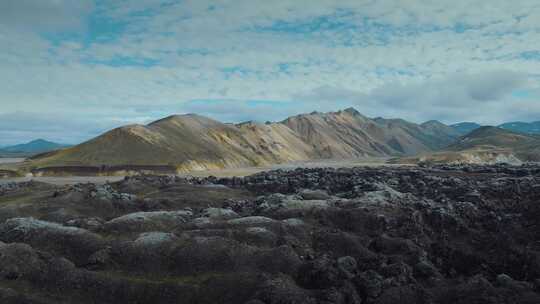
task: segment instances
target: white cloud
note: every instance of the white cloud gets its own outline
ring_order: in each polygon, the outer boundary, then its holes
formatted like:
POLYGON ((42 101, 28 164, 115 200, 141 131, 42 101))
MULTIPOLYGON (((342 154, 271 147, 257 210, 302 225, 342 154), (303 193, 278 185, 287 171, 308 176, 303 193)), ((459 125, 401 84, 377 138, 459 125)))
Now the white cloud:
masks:
POLYGON ((199 111, 214 115, 208 105, 193 105, 192 100, 227 100, 226 107, 219 103, 212 105, 215 109, 237 109, 229 115, 219 115, 228 120, 263 119, 259 113, 268 113, 270 120, 301 111, 334 109, 346 105, 352 95, 356 98, 351 103, 370 98, 379 102, 365 101, 365 114, 404 117, 415 120, 438 118, 446 121, 471 120, 486 122, 534 118, 540 114, 533 99, 510 97, 506 94, 522 85, 529 91, 539 87, 540 60, 527 60, 519 54, 540 49, 540 9, 534 0, 451 1, 392 0, 370 1, 347 0, 207 1, 197 0, 175 1, 142 0, 138 1, 110 0, 93 4, 87 1, 45 0, 7 0, 0 3, 0 81, 4 89, 0 93, 0 114, 21 111, 63 117, 55 120, 60 126, 69 124, 61 121, 67 116, 86 121, 119 118, 129 122, 177 112, 199 111), (271 100, 298 103, 284 109, 249 105, 245 100, 271 100), (89 24, 86 15, 106 21, 98 27, 89 24), (328 101, 320 103, 309 94, 325 97, 328 101), (511 106, 524 106, 530 110, 509 110, 511 106), (422 102, 421 115, 413 105, 422 102), (490 107, 484 111, 477 110, 487 103, 490 107), (133 62, 149 62, 146 67, 133 62))
POLYGON ((398 83, 388 83, 366 93, 335 87, 321 87, 298 95, 297 99, 331 103, 337 100, 353 105, 362 112, 372 116, 398 117, 420 122, 432 119, 438 119, 448 123, 470 120, 488 124, 497 124, 504 121, 522 118, 526 116, 530 118, 531 110, 535 113, 539 108, 523 108, 523 104, 533 104, 531 100, 526 101, 512 96, 512 92, 523 88, 527 85, 526 74, 500 70, 502 71, 492 71, 475 74, 466 74, 456 73, 442 79, 437 79, 406 85, 398 83))
POLYGON ((10 27, 15 29, 46 31, 62 30, 78 28, 83 26, 82 18, 88 14, 93 8, 93 3, 89 0, 79 0, 75 1, 69 0, 2 0, 0 3, 0 26, 10 27))
POLYGON ((18 111, 0 114, 0 146, 11 145, 30 141, 34 139, 41 138, 61 143, 65 143, 69 144, 78 143, 82 140, 87 139, 107 130, 124 124, 124 121, 117 121, 108 117, 96 116, 92 115, 86 116, 78 116, 61 113, 47 113, 25 112, 18 111))

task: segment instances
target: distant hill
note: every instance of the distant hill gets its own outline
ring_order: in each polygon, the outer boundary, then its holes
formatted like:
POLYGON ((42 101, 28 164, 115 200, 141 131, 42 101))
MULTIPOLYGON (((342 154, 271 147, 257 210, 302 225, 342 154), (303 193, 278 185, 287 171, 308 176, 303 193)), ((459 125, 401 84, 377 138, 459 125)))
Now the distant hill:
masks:
MULTIPOLYGON (((527 123, 529 122, 521 122, 510 122, 499 125, 497 127, 507 130, 527 134, 540 134, 540 121, 533 122, 527 123)), ((465 135, 483 126, 473 122, 464 122, 456 124, 449 125, 461 134, 461 135, 465 135)))
POLYGON ((461 122, 463 123, 459 123, 451 125, 449 126, 451 127, 457 131, 460 135, 465 135, 473 131, 474 130, 479 128, 482 127, 481 125, 473 122, 461 122))
POLYGON ((454 142, 459 135, 451 128, 437 122, 430 122, 420 125, 402 120, 370 119, 352 108, 340 111, 325 113, 316 112, 294 116, 279 122, 261 124, 253 122, 237 124, 227 124, 195 114, 177 115, 168 117, 146 125, 133 125, 117 128, 80 145, 35 157, 31 162, 31 167, 92 166, 122 166, 128 165, 151 166, 172 166, 178 171, 185 171, 266 165, 292 161, 320 159, 339 159, 365 157, 388 157, 410 155, 437 150, 454 142))
POLYGON ((19 157, 26 157, 38 154, 68 147, 68 145, 60 144, 41 139, 37 139, 27 143, 4 147, 0 149, 0 156, 19 157))
POLYGON ((528 122, 512 122, 506 123, 499 125, 500 128, 517 132, 528 134, 540 134, 540 121, 535 121, 537 122, 526 123, 528 122))
POLYGON ((501 162, 518 164, 524 162, 536 162, 540 161, 540 135, 532 135, 516 132, 496 127, 485 126, 476 129, 461 138, 455 143, 451 145, 442 151, 435 152, 413 157, 409 157, 403 158, 397 161, 417 163, 421 162, 436 163, 501 163, 501 162))
POLYGON ((461 150, 485 147, 506 148, 518 148, 524 145, 538 142, 538 137, 503 129, 498 127, 485 126, 474 130, 461 138, 456 144, 451 145, 448 149, 451 150, 461 150))

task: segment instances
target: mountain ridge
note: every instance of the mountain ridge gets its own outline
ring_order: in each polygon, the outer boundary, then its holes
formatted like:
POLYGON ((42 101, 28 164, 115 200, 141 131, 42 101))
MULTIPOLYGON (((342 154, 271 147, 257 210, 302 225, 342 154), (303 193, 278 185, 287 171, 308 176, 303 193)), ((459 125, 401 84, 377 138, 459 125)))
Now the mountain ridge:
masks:
POLYGON ((333 159, 383 158, 401 159, 407 162, 421 162, 425 160, 437 160, 453 162, 513 161, 537 159, 540 145, 536 137, 495 127, 475 127, 470 133, 463 135, 455 127, 433 120, 418 124, 398 118, 368 118, 352 107, 334 112, 314 112, 295 115, 281 121, 260 123, 255 121, 236 123, 226 123, 196 114, 171 115, 144 125, 128 125, 113 129, 77 146, 37 155, 24 165, 30 171, 37 169, 87 167, 99 168, 108 167, 166 167, 176 172, 185 172, 234 168, 267 166, 281 163, 333 159))
POLYGON ((408 163, 478 163, 485 164, 500 163, 521 164, 525 162, 540 162, 540 135, 534 135, 526 134, 492 126, 482 126, 461 137, 453 144, 445 148, 445 150, 412 157, 406 157, 398 160, 395 162, 408 163))
POLYGON ((439 123, 432 122, 421 125, 397 119, 391 120, 380 120, 368 118, 352 107, 335 112, 299 114, 278 122, 228 124, 196 114, 171 115, 144 125, 130 125, 116 128, 79 145, 33 158, 29 165, 34 168, 57 166, 80 166, 165 165, 174 166, 179 172, 252 166, 262 166, 293 161, 299 161, 319 159, 341 159, 371 157, 392 157, 404 155, 413 155, 419 152, 433 151, 451 143, 458 137, 454 130, 439 123))
POLYGON ((515 121, 517 122, 512 122, 504 123, 498 126, 498 127, 509 130, 516 131, 523 133, 530 134, 540 134, 540 121, 529 122, 525 122, 515 121))
POLYGON ((465 150, 485 147, 500 148, 512 148, 517 150, 521 147, 532 145, 540 143, 540 137, 512 131, 497 127, 489 126, 485 126, 474 130, 468 134, 460 138, 460 140, 447 148, 450 150, 465 150))
MULTIPOLYGON (((508 122, 497 125, 496 127, 512 131, 521 133, 534 135, 535 134, 540 134, 540 121, 526 122, 518 121, 513 122, 508 122)), ((483 126, 479 124, 474 122, 463 122, 449 125, 462 135, 464 135, 473 131, 478 128, 483 126)))

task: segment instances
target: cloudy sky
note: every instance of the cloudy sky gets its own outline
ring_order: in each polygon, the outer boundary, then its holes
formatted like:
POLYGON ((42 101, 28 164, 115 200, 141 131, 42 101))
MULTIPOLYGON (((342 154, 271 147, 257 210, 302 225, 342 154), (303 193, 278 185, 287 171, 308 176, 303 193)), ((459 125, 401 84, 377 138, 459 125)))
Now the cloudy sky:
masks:
POLYGON ((540 4, 537 0, 464 0, 442 1, 414 0, 177 0, 0 0, 0 146, 41 137, 67 143, 76 143, 96 135, 109 128, 129 123, 143 123, 175 113, 194 112, 226 121, 259 120, 278 120, 299 112, 326 111, 352 106, 368 116, 399 117, 416 122, 435 119, 448 123, 471 121, 489 124, 518 120, 540 120, 540 4))

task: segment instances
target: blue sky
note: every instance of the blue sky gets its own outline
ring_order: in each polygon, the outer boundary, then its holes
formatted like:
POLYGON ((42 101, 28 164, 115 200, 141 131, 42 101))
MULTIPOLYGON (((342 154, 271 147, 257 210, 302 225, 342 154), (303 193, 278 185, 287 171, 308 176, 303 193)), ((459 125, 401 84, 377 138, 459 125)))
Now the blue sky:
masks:
POLYGON ((92 137, 109 128, 130 123, 146 123, 170 114, 193 112, 232 122, 247 120, 278 120, 300 112, 329 111, 351 106, 368 116, 400 117, 416 122, 435 119, 445 122, 474 121, 489 124, 519 120, 540 120, 540 3, 535 0, 462 0, 450 1, 398 0, 308 0, 230 0, 226 1, 188 0, 2 0, 0 6, 0 145, 16 143, 40 137, 63 142, 75 143, 92 137))

